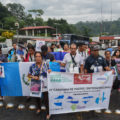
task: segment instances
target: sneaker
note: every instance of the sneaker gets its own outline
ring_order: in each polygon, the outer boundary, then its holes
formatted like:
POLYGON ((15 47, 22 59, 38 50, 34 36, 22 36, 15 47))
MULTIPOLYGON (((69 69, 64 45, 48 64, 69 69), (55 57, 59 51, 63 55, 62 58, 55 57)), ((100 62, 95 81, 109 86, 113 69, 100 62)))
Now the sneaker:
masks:
POLYGON ((7 109, 10 109, 14 107, 14 104, 12 103, 8 103, 6 106, 7 109))
POLYGON ((116 110, 115 111, 116 114, 120 114, 120 110, 118 109, 116 110))
POLYGON ((95 110, 96 113, 102 113, 101 110, 95 110))
POLYGON ((19 104, 21 105, 18 105, 18 109, 20 110, 25 109, 25 106, 23 104, 19 104))
POLYGON ((43 106, 41 106, 41 110, 46 110, 46 108, 43 104, 43 106))
POLYGON ((34 105, 30 105, 29 108, 29 110, 35 110, 36 108, 36 106, 34 105))
POLYGON ((41 111, 39 108, 36 112, 37 116, 38 115, 42 112, 41 111))
POLYGON ((46 120, 50 120, 50 117, 52 116, 48 115, 46 116, 46 120))
POLYGON ((110 109, 106 109, 104 112, 104 113, 109 114, 113 113, 112 112, 110 109))

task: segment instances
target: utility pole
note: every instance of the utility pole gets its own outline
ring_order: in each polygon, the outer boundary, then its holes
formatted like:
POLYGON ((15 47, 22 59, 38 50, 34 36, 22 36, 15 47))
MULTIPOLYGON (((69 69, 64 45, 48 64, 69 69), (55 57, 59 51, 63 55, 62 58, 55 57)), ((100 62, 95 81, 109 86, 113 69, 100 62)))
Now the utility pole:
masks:
POLYGON ((101 18, 100 31, 100 37, 102 35, 103 29, 103 5, 102 0, 101 1, 101 18))
POLYGON ((20 23, 16 22, 15 25, 17 28, 17 44, 19 41, 19 24, 20 23))

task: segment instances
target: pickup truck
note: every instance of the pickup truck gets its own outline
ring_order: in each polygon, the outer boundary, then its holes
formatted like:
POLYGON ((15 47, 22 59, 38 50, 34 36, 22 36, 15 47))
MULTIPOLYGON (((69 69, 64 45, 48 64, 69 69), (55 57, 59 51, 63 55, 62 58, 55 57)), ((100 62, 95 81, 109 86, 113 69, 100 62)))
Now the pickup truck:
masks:
POLYGON ((5 43, 0 43, 0 47, 2 50, 2 54, 3 54, 7 55, 9 50, 13 48, 12 47, 8 47, 5 43))

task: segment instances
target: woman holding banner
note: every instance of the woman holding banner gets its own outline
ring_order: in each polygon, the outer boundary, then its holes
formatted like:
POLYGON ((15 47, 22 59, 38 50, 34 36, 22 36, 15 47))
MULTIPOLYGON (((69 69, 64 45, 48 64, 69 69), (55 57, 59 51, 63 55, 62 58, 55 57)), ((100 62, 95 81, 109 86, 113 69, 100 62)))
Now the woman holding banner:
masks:
MULTIPOLYGON (((47 76, 47 71, 50 72, 50 70, 48 70, 47 65, 43 62, 41 53, 39 52, 35 52, 35 62, 30 68, 29 72, 28 77, 31 78, 31 91, 33 95, 38 95, 38 97, 41 97, 39 96, 41 92, 41 84, 42 78, 47 76)), ((47 117, 45 118, 49 119, 50 118, 49 111, 48 96, 48 92, 43 92, 46 93, 46 97, 44 97, 44 100, 46 104, 47 113, 47 117)), ((42 98, 37 98, 38 108, 37 113, 38 115, 41 111, 41 99, 42 98)))
POLYGON ((118 90, 120 93, 120 51, 118 50, 116 50, 113 55, 113 57, 117 66, 118 79, 118 84, 117 87, 118 85, 118 90))
MULTIPOLYGON (((7 57, 2 54, 2 48, 0 46, 0 64, 4 62, 8 62, 7 57)), ((1 95, 1 87, 0 89, 0 101, 3 101, 3 97, 1 95)), ((2 71, 0 69, 0 74, 2 74, 2 71)))

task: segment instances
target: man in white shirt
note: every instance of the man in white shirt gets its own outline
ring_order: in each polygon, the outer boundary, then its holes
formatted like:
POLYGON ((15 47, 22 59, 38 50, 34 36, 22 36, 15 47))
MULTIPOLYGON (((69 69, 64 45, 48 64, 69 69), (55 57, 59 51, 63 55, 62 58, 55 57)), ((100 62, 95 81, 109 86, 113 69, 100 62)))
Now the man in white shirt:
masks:
POLYGON ((78 73, 80 69, 80 73, 83 73, 83 67, 84 69, 83 65, 84 61, 83 63, 83 58, 76 52, 77 48, 76 44, 72 43, 74 44, 71 44, 70 49, 70 53, 67 53, 64 57, 62 64, 61 62, 61 66, 67 67, 66 68, 66 72, 71 72, 78 73))

